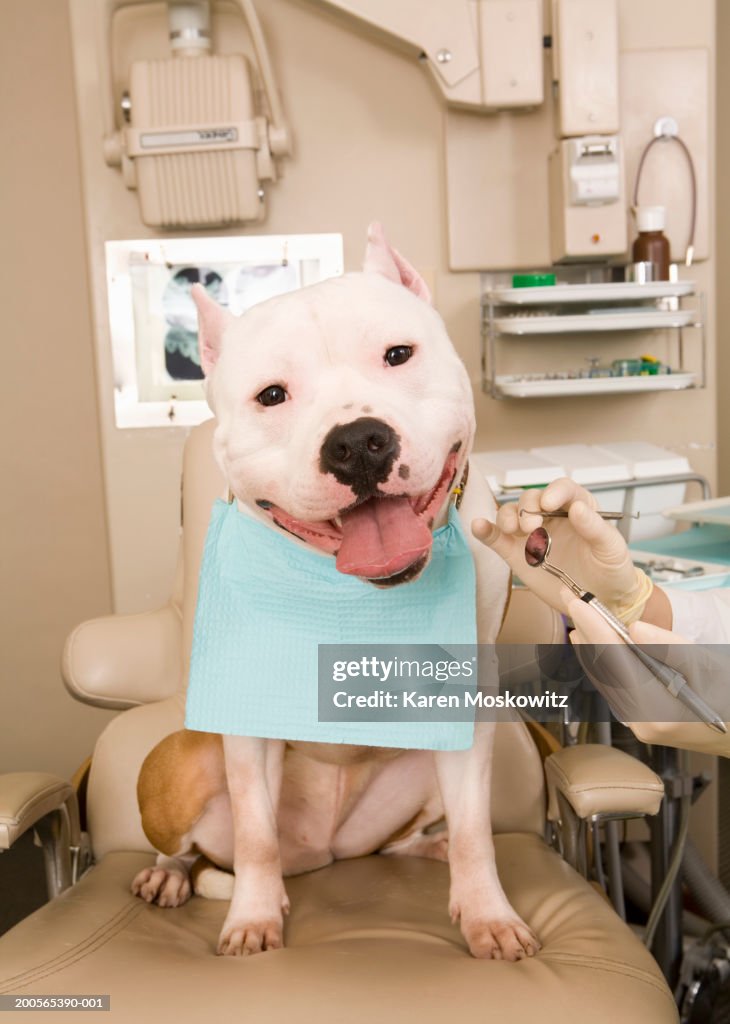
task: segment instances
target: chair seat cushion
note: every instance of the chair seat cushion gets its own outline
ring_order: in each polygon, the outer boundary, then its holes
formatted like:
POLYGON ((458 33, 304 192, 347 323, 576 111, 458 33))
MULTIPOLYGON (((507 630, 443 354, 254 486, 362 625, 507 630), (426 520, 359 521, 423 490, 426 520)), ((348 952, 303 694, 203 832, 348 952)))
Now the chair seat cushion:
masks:
MULTIPOLYGON (((128 888, 135 873, 151 862, 148 854, 111 852, 76 885, 0 938, 0 992, 18 994, 110 994, 113 1024, 168 1019, 177 1022, 264 1020, 269 1024, 326 1024, 416 1021, 468 1024, 504 1018, 511 1024, 565 1024, 566 1019, 601 1024, 669 1024, 678 1020, 672 998, 653 959, 604 899, 535 834, 512 833, 496 836, 497 862, 507 895, 544 944, 539 956, 516 963, 473 960, 447 914, 448 867, 426 859, 374 856, 346 861, 286 881, 293 909, 286 925, 286 949, 240 959, 216 957, 214 947, 228 904, 196 897, 179 909, 159 909, 132 896, 128 888)), ((26 1010, 23 1023, 47 1022, 47 1015, 26 1010)))

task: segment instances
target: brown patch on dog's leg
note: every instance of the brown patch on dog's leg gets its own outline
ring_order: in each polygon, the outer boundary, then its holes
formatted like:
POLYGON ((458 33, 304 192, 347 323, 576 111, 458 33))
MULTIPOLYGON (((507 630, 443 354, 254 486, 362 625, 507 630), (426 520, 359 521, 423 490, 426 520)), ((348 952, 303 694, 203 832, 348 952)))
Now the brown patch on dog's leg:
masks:
POLYGON ((182 840, 200 817, 209 801, 227 788, 224 766, 222 740, 220 735, 182 730, 166 737, 149 753, 142 766, 137 787, 137 794, 145 835, 156 849, 170 856, 187 852, 180 848, 182 840))

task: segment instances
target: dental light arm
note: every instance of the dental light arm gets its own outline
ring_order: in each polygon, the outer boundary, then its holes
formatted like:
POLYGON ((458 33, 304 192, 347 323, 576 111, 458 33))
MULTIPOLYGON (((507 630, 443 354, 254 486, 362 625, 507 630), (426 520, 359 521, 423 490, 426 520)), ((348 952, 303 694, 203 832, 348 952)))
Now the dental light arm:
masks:
POLYGON ((115 12, 120 8, 149 2, 149 0, 107 0, 97 8, 98 12, 96 21, 97 51, 99 68, 100 90, 102 97, 103 135, 103 150, 106 163, 110 166, 122 166, 124 150, 122 137, 116 126, 113 77, 110 57, 112 34, 112 23, 115 12))
POLYGON ((541 0, 508 0, 498 3, 461 0, 314 0, 369 25, 377 31, 397 39, 416 56, 424 59, 439 88, 450 104, 481 110, 536 106, 543 102, 543 33, 541 0))
POLYGON ((252 0, 235 0, 240 8, 248 26, 271 116, 268 132, 269 143, 272 154, 281 157, 291 155, 291 142, 289 130, 285 120, 275 81, 268 49, 252 0))

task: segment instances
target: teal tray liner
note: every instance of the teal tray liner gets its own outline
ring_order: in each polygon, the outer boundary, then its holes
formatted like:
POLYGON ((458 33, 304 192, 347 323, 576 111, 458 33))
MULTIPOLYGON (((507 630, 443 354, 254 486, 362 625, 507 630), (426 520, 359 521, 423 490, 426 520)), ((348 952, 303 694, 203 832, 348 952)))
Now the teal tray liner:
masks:
POLYGON ((725 575, 715 575, 707 577, 699 577, 673 582, 670 586, 688 590, 702 590, 730 586, 730 526, 715 524, 706 524, 692 527, 655 540, 638 541, 630 545, 632 549, 659 555, 717 564, 719 569, 726 565, 729 572, 725 575))

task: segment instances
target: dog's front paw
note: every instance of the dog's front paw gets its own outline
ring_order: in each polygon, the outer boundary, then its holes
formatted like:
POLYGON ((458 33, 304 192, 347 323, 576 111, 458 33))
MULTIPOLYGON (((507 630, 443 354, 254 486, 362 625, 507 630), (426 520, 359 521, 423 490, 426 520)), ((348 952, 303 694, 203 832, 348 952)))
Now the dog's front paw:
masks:
POLYGON ((223 956, 245 956, 283 947, 283 919, 290 909, 289 901, 281 876, 243 870, 236 877, 233 899, 222 928, 217 945, 217 954, 223 956))
POLYGON ((452 920, 460 919, 461 931, 469 947, 470 952, 475 958, 504 960, 512 962, 533 956, 540 950, 541 944, 530 928, 514 913, 501 916, 473 916, 469 914, 460 914, 452 910, 452 920))
POLYGON ((187 874, 177 870, 158 867, 152 867, 141 870, 135 877, 132 883, 131 890, 133 894, 139 896, 149 903, 155 902, 161 907, 177 907, 186 902, 191 896, 191 886, 187 874))
POLYGON ((217 954, 224 956, 245 956, 269 950, 282 948, 283 944, 283 918, 275 919, 254 921, 226 920, 220 935, 217 947, 217 954))

